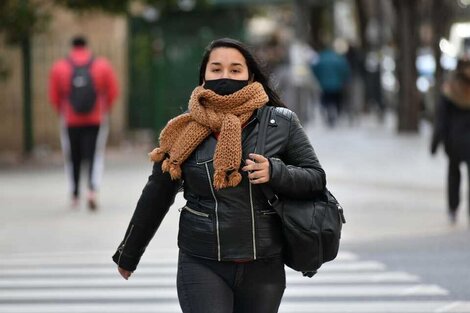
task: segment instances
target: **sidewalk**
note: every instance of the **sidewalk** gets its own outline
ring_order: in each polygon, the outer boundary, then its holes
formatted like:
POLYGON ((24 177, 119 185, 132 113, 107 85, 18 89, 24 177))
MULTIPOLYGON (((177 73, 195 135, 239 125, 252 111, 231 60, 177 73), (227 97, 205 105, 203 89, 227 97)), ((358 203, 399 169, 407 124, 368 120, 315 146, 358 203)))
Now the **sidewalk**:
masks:
POLYGON ((309 134, 319 158, 327 173, 328 186, 343 205, 348 222, 344 228, 344 241, 374 241, 382 238, 420 236, 450 232, 467 230, 466 179, 462 175, 462 199, 459 224, 455 228, 449 225, 446 213, 446 184, 447 161, 442 146, 437 155, 432 157, 429 152, 429 144, 432 133, 431 125, 423 122, 420 126, 420 134, 405 134, 397 135, 395 118, 388 116, 382 124, 370 118, 363 118, 360 127, 343 126, 329 131, 319 125, 309 125, 305 128, 309 134))
MULTIPOLYGON (((430 157, 428 150, 430 127, 424 124, 420 135, 396 135, 392 120, 388 119, 384 125, 378 125, 373 121, 364 120, 360 127, 342 126, 332 130, 325 129, 320 125, 308 124, 305 128, 309 135, 320 160, 327 173, 328 186, 343 205, 347 221, 343 234, 343 244, 380 240, 384 238, 407 237, 449 232, 467 232, 466 202, 462 203, 459 226, 449 227, 445 210, 445 184, 446 160, 442 151, 434 158, 430 157)), ((85 251, 106 252, 110 257, 122 238, 138 198, 151 170, 151 164, 147 158, 147 148, 121 149, 108 149, 103 185, 100 195, 100 211, 93 213, 86 210, 84 202, 79 209, 74 210, 68 207, 67 188, 62 166, 55 156, 50 163, 41 166, 31 165, 0 170, 0 208, 2 212, 0 223, 0 255, 47 252, 76 252, 85 251)), ((148 249, 175 249, 179 209, 185 203, 180 193, 175 203, 148 249)))

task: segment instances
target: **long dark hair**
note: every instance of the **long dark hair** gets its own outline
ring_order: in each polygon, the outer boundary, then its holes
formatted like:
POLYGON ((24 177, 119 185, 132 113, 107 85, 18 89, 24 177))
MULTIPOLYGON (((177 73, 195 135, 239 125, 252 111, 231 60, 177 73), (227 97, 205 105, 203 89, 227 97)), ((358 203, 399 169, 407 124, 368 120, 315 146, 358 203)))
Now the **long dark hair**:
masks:
POLYGON ((199 74, 199 84, 202 85, 204 80, 206 68, 211 52, 216 48, 224 47, 225 48, 233 48, 239 51, 245 58, 248 68, 250 77, 255 81, 259 82, 263 86, 265 91, 269 98, 268 105, 279 107, 286 107, 276 92, 269 85, 268 77, 261 68, 260 63, 246 45, 236 40, 229 38, 223 38, 212 41, 206 48, 201 62, 199 74))

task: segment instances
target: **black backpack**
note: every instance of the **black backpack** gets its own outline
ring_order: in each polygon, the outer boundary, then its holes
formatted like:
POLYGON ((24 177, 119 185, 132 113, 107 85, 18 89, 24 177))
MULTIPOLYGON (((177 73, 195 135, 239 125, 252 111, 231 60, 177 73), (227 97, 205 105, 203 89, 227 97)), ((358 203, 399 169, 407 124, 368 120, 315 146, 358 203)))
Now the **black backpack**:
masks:
MULTIPOLYGON (((268 184, 259 185, 269 204, 280 217, 282 224, 284 243, 284 263, 294 270, 302 272, 304 276, 312 277, 323 264, 336 258, 339 249, 342 226, 345 221, 343 209, 334 196, 326 189, 316 194, 313 200, 302 200, 287 198, 279 198, 268 184)), ((273 108, 268 106, 262 113, 260 120, 259 131, 257 139, 256 153, 264 154, 268 124, 273 108)))
POLYGON ((90 70, 94 60, 94 58, 90 58, 90 59, 85 65, 81 66, 76 65, 71 58, 67 58, 72 67, 73 71, 71 79, 71 87, 69 99, 74 111, 79 114, 85 114, 91 112, 94 107, 96 102, 97 94, 96 90, 90 70))

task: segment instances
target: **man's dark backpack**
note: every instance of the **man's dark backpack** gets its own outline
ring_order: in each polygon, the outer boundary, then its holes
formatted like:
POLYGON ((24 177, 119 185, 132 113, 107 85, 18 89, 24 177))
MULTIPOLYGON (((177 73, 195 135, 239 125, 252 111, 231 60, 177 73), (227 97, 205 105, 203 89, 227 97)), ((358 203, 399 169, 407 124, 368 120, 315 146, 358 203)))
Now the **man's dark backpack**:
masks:
POLYGON ((90 70, 94 60, 94 58, 92 58, 85 64, 81 66, 76 65, 71 58, 67 58, 72 67, 71 87, 69 99, 74 111, 79 114, 84 114, 88 113, 92 111, 95 105, 97 97, 97 93, 90 70))

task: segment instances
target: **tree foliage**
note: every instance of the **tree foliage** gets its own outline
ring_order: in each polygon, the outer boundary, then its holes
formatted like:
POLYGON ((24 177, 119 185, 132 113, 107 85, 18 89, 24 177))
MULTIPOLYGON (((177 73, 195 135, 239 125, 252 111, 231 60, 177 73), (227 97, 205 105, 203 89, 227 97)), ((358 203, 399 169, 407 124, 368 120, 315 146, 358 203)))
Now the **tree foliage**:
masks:
POLYGON ((95 0, 97 1, 89 0, 55 0, 56 3, 72 10, 80 11, 84 11, 101 10, 112 13, 122 13, 126 12, 130 2, 130 0, 95 0))
POLYGON ((62 6, 72 10, 80 12, 101 10, 108 13, 119 14, 123 14, 128 12, 130 7, 134 3, 141 3, 161 7, 176 6, 179 0, 54 0, 55 3, 62 6))
POLYGON ((46 30, 48 23, 51 18, 51 11, 54 6, 64 7, 76 12, 80 12, 101 11, 113 14, 124 14, 128 12, 130 7, 133 2, 138 2, 147 5, 151 5, 158 6, 162 8, 176 6, 179 0, 55 0, 51 1, 45 0, 0 0, 0 34, 4 34, 7 43, 16 44, 33 34, 46 30))
POLYGON ((32 2, 23 0, 2 0, 0 3, 0 33, 4 34, 7 43, 17 44, 35 32, 41 31, 45 29, 50 18, 49 12, 47 8, 48 6, 45 1, 36 1, 32 2))

